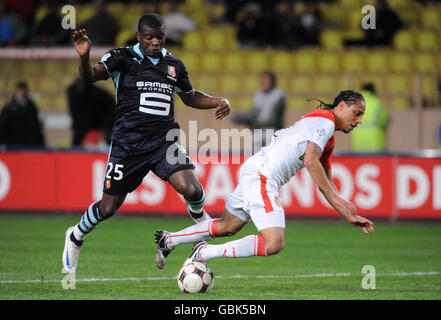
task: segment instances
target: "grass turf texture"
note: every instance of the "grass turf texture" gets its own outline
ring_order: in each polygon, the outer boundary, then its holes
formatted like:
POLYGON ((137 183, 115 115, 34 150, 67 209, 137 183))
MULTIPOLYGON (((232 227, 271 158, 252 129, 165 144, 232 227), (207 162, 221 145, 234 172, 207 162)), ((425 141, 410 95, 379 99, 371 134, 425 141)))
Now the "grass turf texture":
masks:
MULTIPOLYGON (((207 294, 185 295, 179 291, 175 277, 185 259, 191 251, 192 245, 181 245, 170 255, 165 270, 159 270, 155 267, 153 258, 156 248, 152 237, 156 229, 179 230, 193 222, 187 217, 169 217, 162 218, 117 216, 102 223, 88 236, 82 249, 76 276, 77 281, 75 291, 62 289, 61 281, 65 275, 61 273, 61 256, 64 244, 64 233, 68 226, 73 225, 79 220, 80 216, 0 214, 0 299, 211 299, 226 299, 230 300, 255 299, 441 299, 441 223, 399 223, 377 222, 375 233, 367 235, 341 220, 322 221, 287 220, 285 249, 279 254, 269 257, 255 257, 243 259, 215 259, 208 262, 215 275, 214 289, 207 294), (373 265, 376 270, 376 290, 363 290, 361 284, 363 276, 361 269, 364 265, 373 265), (92 279, 114 279, 137 278, 137 280, 99 281, 81 281, 92 279), (414 272, 438 272, 431 275, 408 274, 414 272), (42 280, 28 284, 28 280, 42 280), (17 282, 5 283, 12 280, 17 282)), ((257 232, 252 224, 248 225, 234 237, 216 239, 213 243, 220 243, 257 232)))

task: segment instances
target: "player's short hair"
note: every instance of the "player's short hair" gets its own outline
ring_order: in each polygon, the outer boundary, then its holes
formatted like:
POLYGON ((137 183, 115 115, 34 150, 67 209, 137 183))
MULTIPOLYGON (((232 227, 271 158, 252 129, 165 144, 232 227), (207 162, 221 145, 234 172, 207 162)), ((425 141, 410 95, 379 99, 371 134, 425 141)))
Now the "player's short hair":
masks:
POLYGON ((142 32, 145 28, 160 28, 164 26, 164 22, 161 16, 155 13, 147 13, 140 18, 138 22, 138 32, 142 32))
MULTIPOLYGON (((356 91, 352 90, 343 90, 335 97, 333 102, 332 104, 326 103, 318 99, 314 98, 316 100, 320 102, 320 105, 316 108, 326 110, 331 110, 335 108, 341 101, 343 101, 349 106, 356 103, 360 101, 365 101, 363 95, 360 93, 356 91)), ((309 102, 312 99, 308 99, 309 102)))

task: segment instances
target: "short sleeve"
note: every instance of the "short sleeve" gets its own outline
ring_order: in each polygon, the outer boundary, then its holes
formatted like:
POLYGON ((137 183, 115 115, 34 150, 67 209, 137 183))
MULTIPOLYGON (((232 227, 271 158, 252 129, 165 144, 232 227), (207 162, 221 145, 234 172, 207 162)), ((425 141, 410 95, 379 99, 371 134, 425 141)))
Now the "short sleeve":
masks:
POLYGON ((193 87, 190 81, 188 72, 186 67, 182 61, 181 60, 177 70, 178 74, 178 80, 175 87, 175 91, 179 93, 180 92, 188 93, 189 92, 193 91, 193 87))
POLYGON ((335 123, 327 118, 319 117, 307 117, 309 118, 304 118, 305 124, 308 128, 309 134, 308 140, 316 144, 320 147, 322 151, 325 151, 325 147, 330 140, 333 136, 335 131, 335 123))
POLYGON ((122 57, 120 51, 117 49, 113 49, 104 54, 101 59, 98 63, 99 63, 103 64, 108 72, 109 78, 113 72, 118 71, 121 69, 122 61, 122 57))

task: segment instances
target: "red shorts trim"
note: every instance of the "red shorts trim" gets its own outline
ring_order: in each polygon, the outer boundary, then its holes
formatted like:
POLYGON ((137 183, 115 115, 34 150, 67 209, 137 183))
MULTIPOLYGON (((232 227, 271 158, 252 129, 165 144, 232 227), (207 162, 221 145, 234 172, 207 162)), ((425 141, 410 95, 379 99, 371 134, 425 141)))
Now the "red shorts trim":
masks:
POLYGON ((271 202, 269 197, 267 193, 266 182, 267 184, 267 178, 264 176, 259 172, 258 173, 260 178, 261 184, 261 194, 264 204, 264 206, 266 213, 272 212, 274 210, 271 202))

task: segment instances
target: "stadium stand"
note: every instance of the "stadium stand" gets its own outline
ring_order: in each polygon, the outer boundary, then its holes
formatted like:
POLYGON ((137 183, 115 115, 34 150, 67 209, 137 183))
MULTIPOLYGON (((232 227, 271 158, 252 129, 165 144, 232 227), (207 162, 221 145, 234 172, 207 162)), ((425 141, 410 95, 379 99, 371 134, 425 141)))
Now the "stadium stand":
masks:
POLYGON ((387 54, 385 51, 381 50, 374 50, 370 52, 365 56, 366 64, 366 70, 367 72, 376 73, 384 73, 388 72, 387 54))
POLYGON ((271 66, 271 70, 276 73, 285 73, 290 72, 293 68, 293 61, 292 56, 289 52, 285 51, 275 51, 275 52, 271 54, 271 58, 270 60, 271 66))
POLYGON ((340 61, 340 56, 338 53, 334 52, 324 52, 326 53, 320 54, 320 58, 318 60, 319 72, 324 73, 336 73, 341 72, 340 61))
POLYGON ((339 56, 341 61, 342 69, 343 72, 348 73, 361 73, 365 71, 365 63, 364 52, 356 51, 350 50, 352 51, 346 51, 345 55, 343 56, 339 56))
MULTIPOLYGON (((288 94, 288 109, 309 108, 311 103, 305 101, 306 97, 327 97, 334 92, 348 86, 355 88, 368 80, 373 81, 378 89, 380 97, 388 102, 388 109, 408 110, 412 107, 415 79, 420 78, 422 93, 425 105, 439 104, 438 79, 441 75, 441 5, 434 3, 423 4, 409 0, 388 0, 407 26, 395 34, 391 47, 369 49, 364 46, 345 48, 343 38, 362 38, 360 22, 363 15, 359 7, 366 4, 375 4, 375 0, 369 1, 351 0, 323 1, 319 5, 325 24, 320 37, 320 47, 299 47, 291 51, 280 47, 245 50, 237 48, 235 25, 223 22, 221 18, 226 9, 221 1, 187 0, 181 2, 180 9, 198 23, 199 28, 184 35, 182 47, 166 48, 185 62, 194 86, 217 95, 231 97, 232 108, 248 108, 251 93, 259 87, 258 78, 259 71, 271 70, 277 73, 280 85, 288 94)), ((27 78, 32 93, 43 112, 67 112, 65 89, 78 72, 78 60, 68 57, 62 60, 58 57, 33 59, 0 59, 1 78, 0 83, 0 103, 6 101, 16 81, 21 78, 27 78)), ((106 8, 118 21, 121 27, 115 46, 125 46, 128 40, 133 39, 137 19, 146 10, 140 3, 112 2, 106 8)), ((92 4, 77 5, 77 23, 80 24, 92 16, 94 12, 92 4)), ((36 12, 35 25, 43 18, 46 12, 42 5, 36 12)), ((108 81, 99 83, 109 90, 113 90, 113 82, 108 81)), ((300 14, 305 6, 300 2, 294 6, 300 14)), ((183 105, 177 98, 176 109, 182 109, 183 105)))
POLYGON ((227 54, 222 54, 224 63, 223 65, 225 73, 226 72, 241 72, 245 71, 245 53, 241 51, 232 51, 234 52, 230 52, 227 54))

